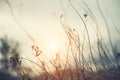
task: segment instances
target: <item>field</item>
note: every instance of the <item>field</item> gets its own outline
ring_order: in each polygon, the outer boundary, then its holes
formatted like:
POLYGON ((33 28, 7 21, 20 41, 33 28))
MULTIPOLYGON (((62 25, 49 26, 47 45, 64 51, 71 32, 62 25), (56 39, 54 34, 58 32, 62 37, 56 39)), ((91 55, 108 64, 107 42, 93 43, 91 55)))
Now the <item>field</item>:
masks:
MULTIPOLYGON (((62 8, 63 12, 61 13, 60 14, 58 9, 58 14, 56 13, 52 13, 52 15, 60 15, 58 16, 57 17, 57 21, 53 21, 49 22, 45 21, 43 16, 39 14, 41 18, 43 17, 43 19, 40 24, 44 21, 43 25, 44 23, 47 27, 45 29, 43 27, 39 28, 34 31, 31 30, 38 27, 28 27, 29 29, 25 28, 21 22, 20 23, 20 18, 16 17, 15 11, 17 11, 11 0, 1 0, 0 5, 3 3, 7 5, 7 9, 13 20, 13 21, 16 25, 16 27, 20 29, 25 35, 20 36, 15 33, 6 28, 5 29, 11 31, 8 34, 5 30, 5 35, 0 35, 0 80, 120 80, 120 60, 119 43, 120 37, 119 39, 120 34, 119 25, 115 24, 115 22, 112 16, 111 17, 112 12, 110 12, 108 5, 101 5, 102 1, 98 0, 94 0, 90 2, 86 0, 78 0, 78 4, 77 1, 69 0, 62 1, 62 8), (57 36, 53 42, 49 43, 54 37, 55 36, 57 36), (49 44, 49 48, 46 48, 45 43, 44 45, 45 40, 48 47, 49 44), (50 26, 51 24, 55 24, 55 27, 50 26), (17 36, 12 37, 10 33, 17 36), (67 11, 69 12, 70 9, 70 13, 68 15, 67 11), (39 29, 44 29, 44 30, 39 31, 39 29), (42 34, 42 36, 38 34, 38 33, 42 34), (43 36, 43 31, 45 33, 43 36), (96 5, 91 5, 91 4, 95 4, 96 5), (36 37, 36 35, 39 35, 39 36, 36 37), (91 2, 96 1, 93 3, 91 2), (61 29, 61 31, 58 30, 61 29), (66 1, 67 3, 64 2, 66 1)), ((48 8, 49 5, 44 6, 48 8)), ((2 33, 2 27, 0 27, 1 31, 2 33)), ((42 14, 47 14, 48 16, 47 12, 42 14)), ((48 11, 45 7, 44 9, 48 11)), ((19 31, 15 31, 18 32, 19 34, 19 31)), ((39 7, 41 7, 40 4, 39 7)), ((37 1, 36 4, 37 6, 37 1)), ((116 13, 118 12, 113 12, 116 13)))

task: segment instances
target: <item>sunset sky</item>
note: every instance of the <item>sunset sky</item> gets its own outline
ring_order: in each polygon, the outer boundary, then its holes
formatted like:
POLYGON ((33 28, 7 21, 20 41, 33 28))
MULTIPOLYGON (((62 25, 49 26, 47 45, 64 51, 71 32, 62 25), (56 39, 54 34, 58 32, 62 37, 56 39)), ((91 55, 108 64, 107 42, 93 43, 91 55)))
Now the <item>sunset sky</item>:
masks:
MULTIPOLYGON (((42 51, 50 55, 51 55, 52 51, 50 47, 51 45, 53 49, 56 45, 57 48, 54 50, 58 49, 58 51, 64 49, 64 47, 62 47, 66 45, 66 39, 67 39, 64 31, 61 25, 60 18, 61 14, 63 14, 63 19, 67 25, 71 27, 72 28, 74 28, 79 32, 80 36, 81 37, 82 37, 83 25, 80 18, 79 17, 72 8, 69 3, 68 0, 8 0, 10 5, 11 5, 13 12, 13 13, 17 20, 24 28, 36 41, 42 51)), ((25 32, 18 26, 14 20, 9 7, 7 3, 4 1, 8 1, 6 0, 0 0, 0 37, 6 35, 9 37, 19 41, 21 44, 22 50, 21 48, 24 57, 31 57, 32 54, 31 49, 31 45, 35 44, 29 39, 29 38, 25 32)), ((100 4, 102 10, 109 24, 110 30, 112 34, 113 43, 117 43, 115 41, 119 40, 120 38, 118 34, 115 29, 111 26, 111 21, 107 13, 109 10, 109 12, 112 17, 112 18, 117 26, 117 27, 120 31, 120 22, 119 24, 120 18, 120 0, 98 0, 100 4)), ((108 42, 108 38, 107 38, 105 25, 102 19, 96 3, 96 0, 71 0, 71 1, 74 6, 82 16, 87 13, 82 9, 85 7, 83 3, 84 2, 88 5, 97 19, 100 27, 101 34, 103 38, 106 42, 108 42)), ((96 40, 94 36, 96 36, 95 29, 96 31, 95 25, 91 20, 89 16, 88 16, 86 20, 86 24, 87 24, 90 36, 91 42, 94 44, 93 42, 96 40)), ((84 20, 86 19, 83 16, 84 20)))

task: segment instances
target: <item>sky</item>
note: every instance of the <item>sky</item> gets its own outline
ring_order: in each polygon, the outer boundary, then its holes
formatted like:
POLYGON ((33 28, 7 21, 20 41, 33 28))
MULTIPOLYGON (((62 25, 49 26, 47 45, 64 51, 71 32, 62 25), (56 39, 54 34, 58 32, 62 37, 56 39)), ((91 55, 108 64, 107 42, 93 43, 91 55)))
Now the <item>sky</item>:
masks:
MULTIPOLYGON (((66 45, 66 39, 67 39, 64 31, 61 25, 60 18, 60 17, 63 13, 63 19, 67 25, 71 27, 71 28, 75 28, 79 33, 81 38, 83 33, 82 32, 84 28, 81 20, 79 17, 72 8, 68 0, 18 0, 8 0, 10 5, 11 5, 13 12, 14 15, 19 24, 21 24, 26 31, 35 39, 41 50, 49 55, 51 55, 52 51, 50 48, 50 46, 51 42, 55 43, 58 50, 63 49, 64 49, 63 45, 66 45)), ((22 53, 24 57, 32 57, 31 45, 35 45, 34 44, 30 39, 26 33, 17 25, 12 15, 9 7, 5 0, 0 0, 0 37, 6 35, 20 42, 22 47, 22 53)), ((84 13, 85 14, 87 13, 82 9, 85 8, 85 7, 83 3, 84 2, 87 4, 92 11, 98 21, 99 25, 99 28, 101 32, 101 35, 106 43, 108 42, 108 37, 104 34, 106 34, 106 29, 105 24, 101 16, 96 3, 96 0, 71 0, 72 3, 79 13, 81 14, 84 20, 85 20, 88 27, 89 32, 91 41, 94 45, 95 39, 96 41, 95 35, 96 37, 95 30, 96 30, 95 25, 92 21, 88 15, 87 19, 83 17, 84 13)), ((117 26, 118 30, 120 29, 120 22, 119 24, 120 18, 120 8, 119 10, 120 5, 120 1, 118 0, 98 0, 100 4, 101 8, 104 13, 106 19, 109 24, 110 31, 112 34, 113 43, 116 45, 116 41, 120 40, 119 35, 114 28, 111 23, 112 23, 109 17, 107 12, 109 12, 113 20, 117 26)))

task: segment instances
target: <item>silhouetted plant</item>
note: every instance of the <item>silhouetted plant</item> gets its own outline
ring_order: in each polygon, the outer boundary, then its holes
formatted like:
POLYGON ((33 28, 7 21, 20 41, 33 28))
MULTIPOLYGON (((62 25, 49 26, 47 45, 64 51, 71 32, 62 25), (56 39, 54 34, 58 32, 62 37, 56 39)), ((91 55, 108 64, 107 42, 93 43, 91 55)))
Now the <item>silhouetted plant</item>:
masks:
MULTIPOLYGON (((41 63, 37 63, 33 61, 22 57, 20 58, 16 48, 19 45, 17 44, 14 48, 15 45, 11 47, 11 45, 8 39, 4 39, 4 38, 1 39, 2 47, 0 48, 3 58, 1 61, 2 64, 4 68, 2 70, 6 72, 5 69, 8 70, 10 66, 19 76, 22 76, 22 79, 25 80, 30 80, 30 77, 27 72, 25 72, 21 65, 21 62, 25 60, 33 63, 39 67, 43 72, 44 70, 45 78, 43 79, 48 80, 72 80, 99 80, 112 80, 113 76, 116 76, 112 74, 114 73, 108 73, 113 71, 111 70, 117 67, 115 66, 116 67, 111 67, 111 65, 114 66, 113 65, 109 56, 109 52, 108 47, 101 42, 102 39, 100 35, 101 35, 98 27, 100 27, 98 22, 94 14, 86 3, 83 0, 83 3, 86 9, 84 9, 86 13, 84 15, 80 14, 73 4, 71 0, 68 0, 70 5, 75 12, 81 20, 84 27, 83 38, 83 42, 80 41, 80 37, 79 34, 76 29, 72 29, 69 25, 64 23, 62 20, 63 15, 60 16, 62 26, 64 31, 65 31, 68 41, 68 46, 67 44, 68 49, 66 58, 65 59, 65 65, 63 66, 64 65, 60 63, 61 58, 60 57, 60 53, 56 53, 56 58, 51 61, 47 60, 49 62, 47 65, 45 61, 40 59, 38 56, 44 55, 45 59, 47 59, 46 54, 44 54, 41 50, 40 51, 38 46, 34 45, 32 46, 32 50, 36 51, 35 52, 35 56, 38 60, 41 63), (96 60, 94 55, 93 54, 94 48, 92 47, 89 30, 86 22, 84 21, 89 17, 90 17, 95 25, 96 27, 96 36, 97 40, 95 44, 97 45, 97 49, 95 53, 96 54, 99 56, 99 60, 102 64, 101 66, 105 69, 101 69, 96 60), (86 43, 89 47, 88 48, 89 50, 88 55, 90 55, 90 57, 89 57, 93 64, 96 69, 94 72, 92 68, 86 59, 84 55, 85 51, 84 47, 85 44, 85 38, 88 43, 86 43), (49 71, 49 68, 47 67, 50 63, 55 70, 54 69, 53 73, 49 71), (12 57, 8 58, 8 57, 10 53, 12 57), (72 56, 71 58, 69 55, 70 53, 72 56), (71 62, 70 64, 70 61, 73 61, 73 63, 71 62), (68 76, 67 74, 68 72, 68 76), (107 63, 109 64, 106 64, 107 63), (112 71, 109 71, 110 70, 112 71)), ((96 0, 97 6, 98 9, 101 15, 104 22, 105 22, 105 26, 107 30, 107 34, 109 39, 109 43, 111 47, 113 53, 117 53, 117 55, 115 55, 119 58, 120 54, 116 52, 115 51, 113 48, 112 37, 109 28, 108 23, 102 10, 98 0, 96 0)), ((35 45, 36 42, 34 39, 24 28, 17 20, 15 16, 11 5, 8 0, 5 0, 8 5, 14 20, 15 20, 16 24, 23 30, 32 41, 35 45)), ((115 61, 117 62, 118 68, 119 66, 117 60, 117 59, 115 56, 115 61)), ((119 78, 115 79, 117 80, 119 78)), ((120 73, 115 73, 118 74, 120 73)), ((32 72, 31 74, 33 74, 32 72)), ((119 33, 119 30, 118 31, 119 33)), ((39 79, 39 76, 38 77, 39 79)))
MULTIPOLYGON (((19 50, 18 52, 19 48, 19 43, 18 42, 11 39, 6 36, 5 36, 1 38, 0 39, 1 46, 0 44, 1 48, 0 46, 0 53, 2 57, 0 61, 1 65, 0 64, 1 68, 0 70, 1 74, 1 75, 6 76, 7 75, 11 76, 11 80, 12 79, 11 68, 13 73, 16 66, 17 68, 17 65, 19 61, 18 58, 19 60, 19 50), (14 56, 14 57, 11 56, 15 55, 14 56)), ((3 80, 9 80, 7 78, 3 80)))

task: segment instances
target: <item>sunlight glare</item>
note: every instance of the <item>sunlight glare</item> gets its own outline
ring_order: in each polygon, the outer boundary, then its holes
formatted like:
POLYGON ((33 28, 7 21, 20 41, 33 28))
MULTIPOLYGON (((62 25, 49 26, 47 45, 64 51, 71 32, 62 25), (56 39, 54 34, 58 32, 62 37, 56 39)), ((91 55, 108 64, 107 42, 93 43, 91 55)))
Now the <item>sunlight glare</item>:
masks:
POLYGON ((51 42, 50 44, 50 48, 53 53, 56 53, 57 51, 57 46, 56 42, 51 42))

